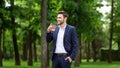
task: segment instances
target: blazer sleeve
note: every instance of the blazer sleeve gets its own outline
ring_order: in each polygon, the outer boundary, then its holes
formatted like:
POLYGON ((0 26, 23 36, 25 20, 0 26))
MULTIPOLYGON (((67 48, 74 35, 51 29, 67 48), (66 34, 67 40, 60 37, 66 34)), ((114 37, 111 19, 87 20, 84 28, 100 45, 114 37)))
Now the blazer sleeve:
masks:
POLYGON ((75 59, 78 49, 78 40, 76 30, 74 26, 71 31, 73 31, 71 33, 73 34, 71 35, 72 37, 71 41, 72 39, 72 52, 70 56, 73 60, 75 59))
POLYGON ((47 34, 46 38, 47 42, 51 42, 53 39, 53 34, 54 33, 51 32, 47 33, 47 34))

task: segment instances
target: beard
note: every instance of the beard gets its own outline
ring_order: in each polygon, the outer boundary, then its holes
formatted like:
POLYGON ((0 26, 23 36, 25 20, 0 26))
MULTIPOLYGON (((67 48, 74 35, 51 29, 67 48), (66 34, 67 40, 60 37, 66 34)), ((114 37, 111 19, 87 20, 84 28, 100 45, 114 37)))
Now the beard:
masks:
POLYGON ((61 22, 57 25, 61 25, 65 22, 61 22))
POLYGON ((59 22, 58 25, 62 25, 64 22, 64 20, 63 20, 59 22))

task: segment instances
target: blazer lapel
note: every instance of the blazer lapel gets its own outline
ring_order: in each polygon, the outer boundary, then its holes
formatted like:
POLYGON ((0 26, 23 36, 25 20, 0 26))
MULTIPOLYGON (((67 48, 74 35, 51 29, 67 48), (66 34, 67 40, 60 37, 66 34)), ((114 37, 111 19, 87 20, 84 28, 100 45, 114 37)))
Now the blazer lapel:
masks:
POLYGON ((58 30, 59 32, 59 27, 57 26, 55 31, 55 35, 53 36, 55 36, 55 40, 57 40, 58 30))
POLYGON ((69 26, 67 25, 65 29, 64 37, 64 41, 67 36, 69 31, 69 26))
MULTIPOLYGON (((69 31, 69 26, 67 24, 65 29, 64 36, 64 41, 67 36, 69 31)), ((58 30, 59 32, 59 27, 57 26, 55 30, 54 36, 55 38, 55 40, 57 40, 58 30)))

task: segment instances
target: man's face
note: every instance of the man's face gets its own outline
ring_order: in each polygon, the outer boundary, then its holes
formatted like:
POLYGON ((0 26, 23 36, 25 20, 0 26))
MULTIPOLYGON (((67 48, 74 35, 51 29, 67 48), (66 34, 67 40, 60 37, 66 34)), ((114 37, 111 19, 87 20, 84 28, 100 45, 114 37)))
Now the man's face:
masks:
POLYGON ((58 25, 60 25, 64 23, 65 21, 65 16, 64 18, 63 14, 58 14, 57 17, 58 25))

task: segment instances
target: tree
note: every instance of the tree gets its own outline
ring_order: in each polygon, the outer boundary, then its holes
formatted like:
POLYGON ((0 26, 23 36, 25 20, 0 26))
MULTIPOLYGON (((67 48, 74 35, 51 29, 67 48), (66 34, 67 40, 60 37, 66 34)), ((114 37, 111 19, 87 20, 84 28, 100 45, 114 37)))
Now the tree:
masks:
MULTIPOLYGON (((57 0, 48 0, 47 5, 48 5, 47 8, 47 23, 48 27, 50 23, 52 23, 57 24, 56 20, 56 16, 58 11, 61 7, 60 8, 61 4, 59 3, 62 3, 57 0), (52 10, 52 11, 51 12, 51 10, 52 10)), ((50 65, 50 61, 49 63, 50 59, 51 53, 50 55, 52 48, 51 50, 52 46, 52 43, 48 43, 47 46, 48 44, 48 49, 47 53, 48 59, 48 66, 50 65)))
MULTIPOLYGON (((29 52, 29 55, 31 54, 32 55, 30 56, 28 56, 28 50, 31 51, 29 50, 33 50, 28 48, 33 45, 31 44, 35 42, 36 42, 37 39, 39 39, 39 35, 40 36, 38 32, 41 32, 39 30, 41 29, 39 25, 38 24, 40 23, 37 23, 41 20, 39 14, 39 8, 40 10, 39 6, 40 7, 38 3, 38 0, 34 1, 35 0, 27 0, 29 1, 21 0, 23 1, 19 0, 17 1, 16 2, 17 5, 16 8, 17 6, 16 10, 19 10, 19 14, 15 14, 19 16, 17 16, 17 21, 19 19, 18 23, 19 21, 20 23, 20 29, 22 34, 22 40, 20 40, 21 42, 23 46, 23 53, 22 57, 24 61, 28 59, 28 58, 31 59, 29 58, 33 59, 32 58, 31 56, 33 55, 34 56, 35 55, 36 55, 35 58, 38 59, 36 58, 37 56, 36 53, 32 54, 32 52, 29 52), (29 39, 31 39, 31 43, 30 40, 29 39)), ((30 61, 30 65, 32 62, 29 60, 27 61, 30 61)), ((19 38, 20 39, 21 39, 21 37, 19 38)), ((35 44, 34 46, 36 46, 35 44)), ((37 51, 33 51, 35 52, 37 51)), ((29 65, 29 62, 28 63, 29 65)))
MULTIPOLYGON (((22 43, 23 47, 23 51, 22 56, 23 61, 26 61, 27 59, 28 46, 27 45, 27 41, 28 39, 29 41, 28 36, 29 35, 23 37, 23 45, 22 43)), ((26 32, 26 34, 27 34, 27 33, 26 32)))
POLYGON ((92 45, 93 55, 93 61, 96 62, 98 58, 99 52, 102 46, 102 44, 101 39, 97 38, 96 38, 92 41, 92 45))
POLYGON ((108 58, 108 62, 111 63, 112 61, 112 56, 111 58, 112 53, 111 55, 112 46, 113 34, 113 26, 114 20, 113 22, 113 17, 114 11, 113 13, 114 9, 114 0, 111 0, 111 15, 110 22, 111 20, 110 27, 110 35, 109 44, 110 42, 109 47, 109 49, 108 56, 109 54, 108 58))
POLYGON ((18 50, 18 47, 16 33, 16 28, 15 23, 16 25, 15 21, 14 12, 14 0, 10 0, 11 8, 10 10, 11 14, 11 23, 13 24, 12 33, 13 42, 15 55, 15 65, 20 65, 20 58, 18 50), (14 26, 15 26, 15 27, 14 28, 14 26))
POLYGON ((47 15, 47 0, 42 0, 41 11, 41 16, 42 20, 41 18, 42 23, 41 26, 42 26, 41 35, 41 47, 42 45, 41 50, 42 50, 41 53, 41 68, 47 68, 47 48, 46 35, 46 29, 47 15))
MULTIPOLYGON (((2 40, 1 42, 2 38, 2 30, 3 30, 2 26, 4 21, 3 12, 0 12, 0 67, 2 67, 3 66, 2 61, 3 54, 2 51, 2 46, 1 44, 2 40)), ((0 0, 0 9, 4 9, 4 3, 5 5, 4 1, 5 0, 0 0)))
POLYGON ((67 23, 68 23, 76 27, 78 35, 79 41, 79 48, 77 58, 76 60, 78 60, 74 63, 78 63, 74 65, 79 66, 80 63, 79 62, 81 61, 82 51, 81 52, 82 46, 83 44, 80 42, 87 41, 85 42, 91 44, 92 40, 98 36, 99 29, 102 25, 101 24, 100 18, 101 20, 101 13, 99 13, 96 9, 98 6, 99 8, 98 1, 101 1, 99 0, 88 0, 90 1, 86 0, 71 0, 69 1, 65 0, 62 2, 62 7, 60 8, 68 12, 69 16, 67 23), (79 55, 81 56, 78 56, 79 55))
POLYGON ((2 37, 1 39, 2 35, 2 30, 0 26, 0 67, 2 67, 3 66, 2 61, 2 55, 3 57, 1 46, 1 41, 2 37))
POLYGON ((114 14, 114 23, 113 32, 114 32, 113 36, 113 40, 117 43, 118 47, 118 56, 119 58, 118 58, 120 62, 120 19, 119 20, 120 16, 120 1, 118 0, 113 1, 115 2, 114 5, 115 5, 114 8, 115 11, 114 12, 115 16, 114 14))
POLYGON ((1 39, 2 35, 2 30, 0 26, 0 66, 1 68, 3 64, 2 63, 2 55, 3 57, 2 52, 1 45, 1 41, 2 37, 1 39))
MULTIPOLYGON (((82 50, 81 42, 81 34, 82 36, 81 32, 79 32, 78 39, 78 43, 79 47, 78 45, 78 51, 75 62, 75 66, 80 66, 81 61, 82 57, 82 56, 81 52, 82 54, 81 50, 82 52, 81 48, 82 50)), ((75 23, 77 24, 75 24, 78 29, 78 27, 79 21, 77 19, 75 23)), ((79 4, 80 2, 80 0, 76 0, 76 3, 79 4)), ((78 12, 77 13, 78 15, 78 12)))
POLYGON ((32 50, 32 30, 30 28, 28 31, 28 40, 29 38, 28 45, 28 65, 31 66, 33 65, 33 57, 32 53, 33 55, 32 50))

